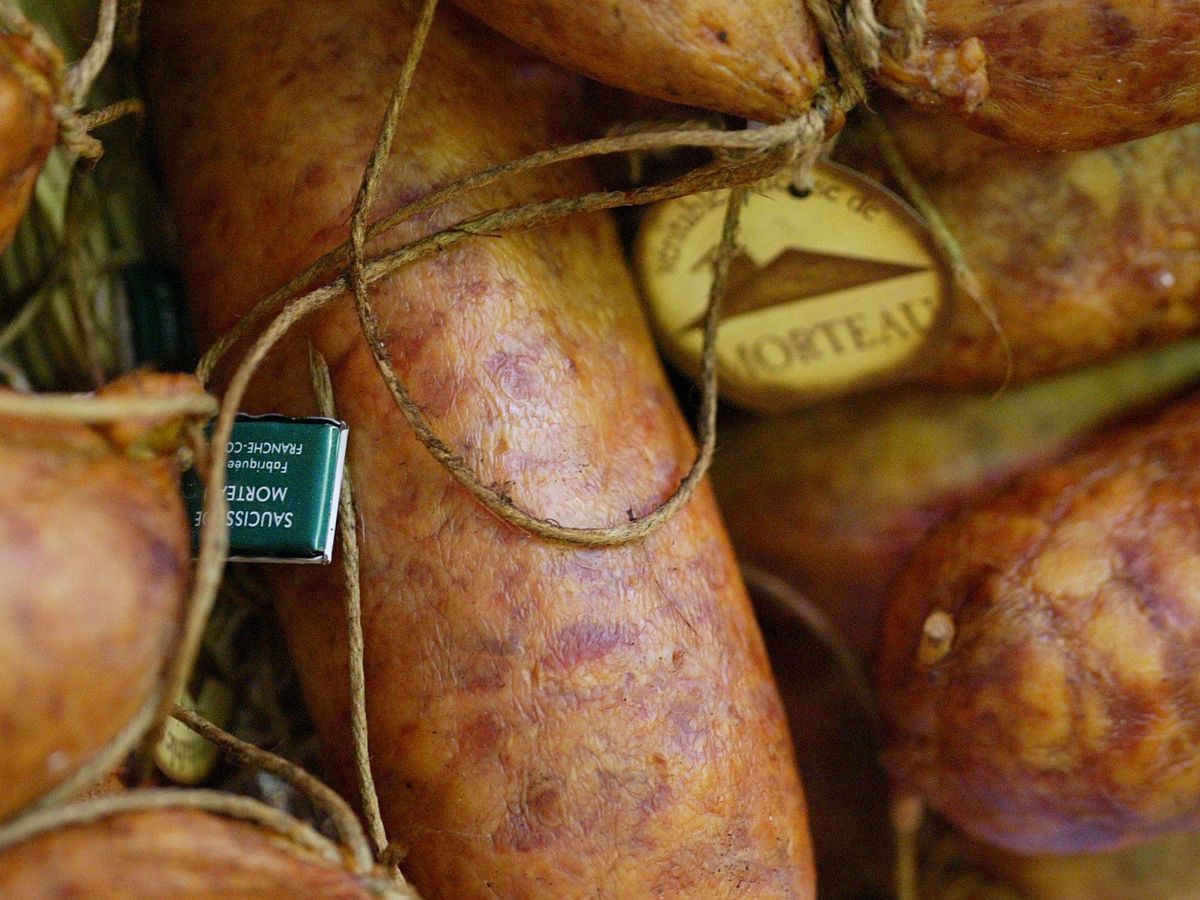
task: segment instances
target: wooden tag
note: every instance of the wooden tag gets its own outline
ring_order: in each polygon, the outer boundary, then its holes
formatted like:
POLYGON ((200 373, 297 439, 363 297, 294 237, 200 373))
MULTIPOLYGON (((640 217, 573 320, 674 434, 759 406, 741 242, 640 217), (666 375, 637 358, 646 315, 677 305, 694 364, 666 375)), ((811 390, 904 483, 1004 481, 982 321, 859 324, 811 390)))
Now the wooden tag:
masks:
MULTIPOLYGON (((213 772, 220 758, 220 749, 176 719, 169 719, 154 752, 155 761, 160 771, 176 784, 193 785, 201 783, 213 772)), ((184 691, 180 704, 196 711, 221 728, 227 726, 233 712, 233 694, 226 685, 212 678, 206 678, 202 685, 198 700, 194 700, 189 692, 184 691)))
MULTIPOLYGON (((787 173, 752 192, 742 212, 737 247, 732 261, 716 347, 722 397, 741 406, 766 411, 781 411, 855 389, 901 379, 926 357, 949 315, 951 292, 949 273, 919 217, 901 199, 856 171, 823 161, 815 167, 811 192, 798 191, 787 173)), ((643 221, 636 241, 635 264, 653 324, 666 353, 684 370, 697 375, 702 347, 702 322, 712 280, 712 263, 722 227, 727 191, 718 191, 668 201, 652 208, 643 221)))

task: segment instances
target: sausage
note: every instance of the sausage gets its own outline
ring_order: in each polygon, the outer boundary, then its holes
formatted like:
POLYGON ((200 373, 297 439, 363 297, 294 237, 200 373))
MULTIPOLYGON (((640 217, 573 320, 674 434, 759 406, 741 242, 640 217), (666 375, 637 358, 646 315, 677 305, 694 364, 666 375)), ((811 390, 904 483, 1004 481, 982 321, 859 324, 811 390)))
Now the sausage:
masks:
POLYGON ((75 825, 47 832, 0 853, 0 895, 37 900, 74 896, 137 900, 230 897, 250 898, 307 897, 335 900, 366 900, 377 895, 361 879, 339 865, 260 827, 187 808, 118 813, 85 825, 75 825))
POLYGON ((719 452, 713 466, 713 482, 739 556, 793 582, 832 618, 844 639, 865 658, 876 652, 886 591, 927 534, 961 508, 997 490, 1020 472, 1061 457, 1109 420, 1178 389, 1200 376, 1200 342, 1191 341, 1158 350, 1131 354, 1100 366, 1009 389, 1001 394, 952 394, 908 389, 824 404, 787 416, 757 417, 725 415, 719 428, 719 452))
MULTIPOLYGON (((149 698, 176 637, 188 576, 190 550, 188 529, 168 435, 135 423, 118 423, 102 429, 68 422, 0 416, 0 653, 4 674, 0 683, 0 769, 6 774, 0 789, 0 819, 30 802, 66 778, 113 738, 149 698), (152 443, 135 442, 135 435, 153 438, 152 443)), ((110 386, 107 393, 162 393, 198 389, 191 378, 134 376, 110 386)))
POLYGON ((573 0, 454 0, 462 7, 511 39, 572 70, 620 88, 686 105, 702 107, 774 123, 803 112, 826 76, 821 40, 804 4, 778 0, 618 0, 602 3, 573 0))
MULTIPOLYGON (((359 503, 367 700, 373 771, 390 837, 407 851, 405 870, 425 897, 726 896, 809 897, 813 879, 803 801, 781 706, 735 562, 707 485, 661 532, 636 545, 600 550, 551 545, 502 523, 478 506, 413 437, 380 379, 345 299, 302 330, 329 362, 338 412, 350 425, 348 463, 359 503)), ((657 360, 609 218, 579 216, 526 234, 477 240, 395 274, 373 288, 374 306, 399 373, 440 433, 490 483, 504 484, 517 503, 571 526, 618 522, 646 512, 674 491, 695 450, 657 360)), ((150 107, 182 242, 191 297, 210 338, 232 325, 253 303, 347 235, 346 220, 411 28, 407 12, 391 0, 294 4, 268 0, 241 4, 183 1, 148 7, 145 31, 150 107)), ((440 10, 402 119, 378 214, 453 178, 563 140, 555 119, 574 103, 576 83, 449 10, 440 10)), ((329 571, 273 571, 280 615, 331 773, 345 786, 351 779, 344 593, 337 562, 329 571)), ((480 209, 587 190, 593 183, 584 168, 571 164, 484 190, 380 240, 381 249, 480 209)), ((265 366, 247 408, 297 414, 313 411, 304 341, 297 339, 265 366)))
MULTIPOLYGON (((1006 382, 1009 373, 1004 341, 1011 349, 1014 380, 1026 380, 1102 360, 1129 348, 1176 340, 1200 329, 1200 144, 1200 126, 1190 126, 1118 146, 1085 152, 1054 154, 1030 153, 970 132, 949 117, 920 115, 890 104, 884 115, 908 164, 963 249, 964 258, 979 282, 981 299, 994 309, 1003 338, 971 299, 959 292, 941 357, 921 375, 922 382, 947 387, 994 387, 1006 382)), ((844 146, 845 161, 871 172, 883 172, 869 135, 861 133, 844 146)))
MULTIPOLYGON (((1065 3, 1042 0, 1017 0, 1001 4, 984 0, 926 0, 927 35, 915 58, 905 63, 885 57, 879 81, 920 108, 951 110, 971 127, 1007 141, 1043 150, 1085 149, 1128 141, 1200 120, 1200 4, 1192 0, 1147 3, 1142 0, 1071 0, 1065 3)), ((881 0, 878 11, 882 23, 895 27, 902 23, 903 0, 881 0)))
POLYGON ((1200 628, 1194 576, 1200 564, 1200 401, 1193 396, 1152 421, 1112 432, 1069 460, 1021 476, 1009 489, 940 529, 919 549, 897 583, 886 609, 878 693, 889 728, 888 763, 896 789, 922 798, 978 839, 1023 853, 1101 851, 1200 826, 1200 737, 1195 720, 1200 698, 1194 663, 1200 628))
POLYGON ((58 94, 53 61, 26 38, 16 34, 2 34, 0 38, 0 251, 8 246, 27 207, 37 178, 57 136, 57 125, 54 115, 54 107, 58 94))

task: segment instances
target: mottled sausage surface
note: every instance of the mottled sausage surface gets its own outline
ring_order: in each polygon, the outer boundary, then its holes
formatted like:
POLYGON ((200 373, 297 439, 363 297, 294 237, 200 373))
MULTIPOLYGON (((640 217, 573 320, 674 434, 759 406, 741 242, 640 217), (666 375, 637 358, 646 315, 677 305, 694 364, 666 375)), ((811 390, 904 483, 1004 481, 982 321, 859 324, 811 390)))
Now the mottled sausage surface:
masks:
POLYGON ((779 0, 510 0, 454 0, 457 4, 519 43, 572 70, 636 93, 774 123, 803 112, 826 75, 821 40, 804 4, 779 0))
POLYGON ((365 900, 376 895, 356 877, 331 860, 326 860, 261 827, 194 810, 168 809, 122 813, 90 823, 50 831, 0 853, 0 895, 28 900, 55 900, 66 897, 101 897, 116 900, 195 900, 202 898, 241 898, 253 900, 287 897, 338 900, 365 900))
POLYGON ((1070 460, 1023 476, 1002 494, 940 529, 923 545, 899 580, 886 611, 879 694, 890 729, 889 764, 898 790, 923 797, 967 831, 988 842, 1026 853, 1107 850, 1200 825, 1200 682, 1196 677, 1200 627, 1200 402, 1193 397, 1152 422, 1114 432, 1070 460))
MULTIPOLYGON (((1200 119, 1200 2, 1193 0, 1022 0, 1000 3, 989 0, 927 0, 928 37, 914 59, 905 63, 886 60, 880 81, 921 108, 951 110, 973 128, 1018 144, 1046 150, 1081 149, 1129 141, 1200 119)), ((878 13, 885 24, 896 26, 902 21, 902 0, 881 0, 878 13)))
MULTIPOLYGON (((358 499, 372 765, 391 838, 408 851, 404 868, 428 897, 811 896, 813 879, 805 814, 783 713, 735 563, 707 485, 666 528, 642 543, 605 551, 551 545, 504 525, 477 505, 414 439, 379 378, 346 298, 305 331, 330 363, 339 413, 350 423, 349 464, 358 499)), ((695 450, 658 363, 609 219, 587 216, 521 235, 479 239, 391 277, 372 292, 380 323, 400 373, 438 430, 487 482, 503 484, 518 503, 568 525, 595 525, 642 514, 674 491, 695 450)), ((395 1, 229 4, 195 1, 149 5, 146 28, 151 109, 183 243, 192 298, 210 337, 230 326, 255 301, 346 235, 351 203, 407 42, 409 20, 395 1)), ((381 196, 381 212, 450 179, 565 139, 555 120, 573 103, 575 83, 450 10, 441 10, 418 73, 381 196)), ((276 572, 281 617, 332 772, 352 791, 343 589, 337 563, 326 572, 276 572)), ((479 209, 589 189, 588 173, 574 164, 484 190, 387 238, 388 245, 479 209)), ((305 344, 296 340, 263 371, 250 409, 311 412, 305 344)))
MULTIPOLYGON (((133 459, 125 442, 114 443, 102 430, 68 422, 0 417, 0 773, 0 818, 34 800, 75 771, 122 729, 152 692, 176 634, 188 575, 189 537, 174 458, 140 453, 133 459)), ((136 430, 132 423, 119 427, 125 438, 136 430)), ((114 392, 137 389, 128 383, 112 387, 114 392)))

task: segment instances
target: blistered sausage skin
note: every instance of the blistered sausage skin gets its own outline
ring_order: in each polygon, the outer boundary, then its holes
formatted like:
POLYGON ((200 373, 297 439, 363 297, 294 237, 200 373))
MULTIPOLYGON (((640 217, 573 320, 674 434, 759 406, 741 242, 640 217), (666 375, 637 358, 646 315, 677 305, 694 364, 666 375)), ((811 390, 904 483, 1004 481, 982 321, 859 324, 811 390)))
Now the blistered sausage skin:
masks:
POLYGON ((1192 397, 1151 422, 1113 432, 1070 460, 1026 474, 1003 493, 940 529, 920 548, 899 580, 887 606, 879 692, 890 730, 888 762, 898 790, 921 796, 968 832, 990 843, 1025 853, 1100 851, 1200 827, 1200 777, 1196 656, 1200 640, 1200 601, 1196 589, 1200 559, 1200 401, 1192 397))
MULTIPOLYGON (((371 760, 390 837, 408 852, 403 867, 427 897, 812 896, 813 876, 804 807, 783 715, 755 623, 708 486, 656 535, 630 547, 592 551, 552 545, 501 523, 472 500, 412 436, 377 373, 345 298, 304 330, 330 364, 339 414, 350 423, 349 466, 358 499, 371 760)), ((567 525, 596 525, 643 514, 674 491, 695 450, 660 368, 608 218, 578 217, 525 234, 476 240, 389 278, 372 289, 380 324, 400 373, 442 437, 488 482, 503 484, 517 503, 567 525)), ((256 300, 346 236, 348 213, 408 38, 408 15, 393 1, 238 4, 191 0, 147 7, 148 84, 154 124, 183 245, 190 292, 210 338, 235 322, 256 300)), ((379 212, 458 176, 565 139, 555 120, 573 103, 575 83, 450 10, 440 10, 400 126, 379 212)), ((325 571, 274 571, 279 610, 331 771, 352 792, 343 587, 338 563, 325 571)), ((482 208, 584 191, 593 185, 585 170, 571 165, 488 189, 385 239, 389 245, 482 208)), ((313 411, 304 341, 297 338, 261 372, 249 409, 304 413, 313 411)))
MULTIPOLYGON (((1200 3, 1195 0, 1028 0, 1000 3, 989 0, 927 0, 928 36, 914 59, 904 64, 887 60, 881 74, 881 83, 922 108, 951 110, 974 128, 1014 143, 1045 150, 1082 149, 1132 140, 1200 119, 1200 3)), ((881 0, 878 13, 885 24, 896 26, 902 21, 902 0, 881 0)))
POLYGON ((803 3, 780 0, 504 0, 454 0, 457 4, 519 43, 572 70, 635 93, 773 123, 804 112, 825 75, 821 39, 803 3))

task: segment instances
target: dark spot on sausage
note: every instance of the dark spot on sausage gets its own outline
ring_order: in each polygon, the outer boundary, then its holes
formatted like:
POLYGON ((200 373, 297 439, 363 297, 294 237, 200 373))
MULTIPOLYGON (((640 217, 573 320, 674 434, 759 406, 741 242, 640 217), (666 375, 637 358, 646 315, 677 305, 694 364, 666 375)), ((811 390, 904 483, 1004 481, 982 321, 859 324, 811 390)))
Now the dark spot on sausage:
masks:
POLYGON ((559 791, 551 785, 540 789, 529 798, 528 805, 531 813, 544 823, 556 823, 562 820, 563 816, 562 800, 559 791))
POLYGON ((178 551, 178 547, 175 543, 160 536, 155 535, 150 537, 146 544, 148 560, 150 564, 150 575, 156 580, 161 578, 170 579, 182 579, 184 560, 178 551))
POLYGON ((304 169, 300 180, 305 187, 312 188, 317 188, 324 184, 328 179, 329 172, 327 168, 322 164, 318 162, 311 162, 304 169))
POLYGON ((535 356, 498 351, 490 356, 484 363, 485 367, 493 376, 498 387, 513 400, 526 400, 543 395, 542 381, 535 356))
POLYGON ((446 324, 446 315, 440 311, 435 311, 428 314, 423 321, 414 321, 411 317, 398 325, 382 328, 380 338, 399 365, 414 365, 429 342, 440 335, 446 324))
POLYGON ((491 754, 497 746, 504 731, 503 722, 499 716, 492 712, 488 712, 477 717, 462 728, 459 737, 461 747, 466 754, 477 759, 491 754))
POLYGON ((32 638, 37 636, 38 611, 35 603, 18 597, 11 607, 11 623, 15 628, 18 634, 32 638))
POLYGON ((699 703, 690 702, 676 705, 669 713, 667 718, 671 729, 671 743, 678 752, 679 757, 691 764, 702 764, 709 761, 713 755, 709 748, 710 731, 706 724, 711 711, 702 710, 699 703))
POLYGON ((480 656, 473 659, 459 671, 459 680, 463 689, 470 692, 477 693, 498 691, 505 686, 508 666, 504 660, 489 656, 480 656))
POLYGON ((1108 4, 1098 4, 1089 11, 1094 27, 1103 43, 1108 47, 1114 50, 1122 50, 1130 46, 1137 39, 1137 32, 1128 18, 1108 4))
POLYGON ((1036 16, 1031 16, 1021 20, 1017 29, 1020 41, 1024 46, 1031 47, 1041 46, 1044 36, 1046 19, 1036 16))

